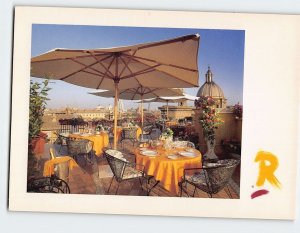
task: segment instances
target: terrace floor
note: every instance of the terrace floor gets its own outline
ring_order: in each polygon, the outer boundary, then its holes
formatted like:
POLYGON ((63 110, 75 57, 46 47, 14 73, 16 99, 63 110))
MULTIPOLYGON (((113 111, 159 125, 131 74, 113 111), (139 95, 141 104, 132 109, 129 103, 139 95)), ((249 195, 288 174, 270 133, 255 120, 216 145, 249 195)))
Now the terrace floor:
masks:
MULTIPOLYGON (((107 191, 113 175, 106 159, 101 156, 93 158, 93 164, 86 163, 83 159, 79 159, 78 163, 79 167, 76 167, 70 170, 69 181, 68 183, 72 194, 83 194, 114 195, 117 187, 117 182, 113 181, 109 194, 107 191)), ((143 183, 144 189, 143 191, 138 180, 123 181, 119 186, 118 195, 143 196, 147 195, 145 189, 146 181, 144 185, 143 183)), ((51 147, 55 149, 57 155, 67 155, 67 150, 65 146, 60 149, 60 145, 52 144, 45 144, 45 152, 42 156, 40 162, 40 168, 43 168, 43 165, 46 160, 50 159, 49 148, 51 147)), ((135 158, 133 154, 134 147, 130 141, 125 141, 123 147, 119 143, 118 149, 124 153, 125 157, 128 161, 134 162, 135 158)), ((239 171, 236 171, 230 181, 230 193, 235 200, 239 198, 239 176, 239 171)), ((150 193, 150 196, 157 196, 172 197, 177 196, 165 190, 159 183, 150 193)), ((208 194, 197 189, 194 197, 203 198, 209 198, 208 194)), ((223 190, 213 196, 213 198, 230 198, 226 192, 223 190)), ((189 193, 192 194, 194 189, 192 187, 188 186, 189 193)), ((150 184, 150 185, 155 183, 154 179, 150 184)), ((40 175, 42 175, 42 169, 40 169, 40 175)), ((187 196, 184 192, 183 196, 187 196)))

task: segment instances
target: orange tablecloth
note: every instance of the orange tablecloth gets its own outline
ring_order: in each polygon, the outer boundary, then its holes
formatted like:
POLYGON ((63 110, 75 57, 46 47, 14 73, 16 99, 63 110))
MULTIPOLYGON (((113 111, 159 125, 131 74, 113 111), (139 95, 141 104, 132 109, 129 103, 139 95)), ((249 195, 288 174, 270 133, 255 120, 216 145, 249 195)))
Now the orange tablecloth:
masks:
POLYGON ((201 167, 201 153, 197 150, 193 149, 197 156, 193 157, 187 157, 179 156, 175 161, 166 157, 171 154, 175 154, 181 150, 182 152, 182 149, 163 150, 159 150, 157 156, 153 157, 141 155, 139 149, 135 149, 136 163, 141 164, 145 166, 145 170, 148 175, 153 175, 157 181, 160 181, 164 188, 172 193, 176 194, 179 192, 179 188, 178 183, 181 179, 183 175, 183 169, 188 168, 201 167))
POLYGON ((98 135, 89 135, 85 136, 77 134, 70 134, 69 137, 76 138, 88 139, 89 140, 93 142, 93 149, 95 152, 97 156, 101 156, 103 152, 103 148, 108 146, 109 142, 109 137, 107 133, 103 132, 102 132, 98 135))
MULTIPOLYGON (((121 136, 123 128, 122 127, 118 127, 117 130, 117 140, 118 142, 121 138, 121 136)), ((139 138, 142 133, 142 130, 139 126, 137 129, 136 135, 136 139, 139 140, 139 138)))
POLYGON ((78 167, 78 165, 71 157, 67 156, 61 156, 63 157, 58 157, 54 159, 49 160, 45 162, 44 167, 43 176, 50 176, 54 174, 54 169, 55 165, 69 161, 69 169, 73 169, 74 167, 78 167))
POLYGON ((117 136, 117 140, 118 142, 121 138, 122 130, 124 130, 120 127, 117 127, 117 134, 116 138, 117 136))

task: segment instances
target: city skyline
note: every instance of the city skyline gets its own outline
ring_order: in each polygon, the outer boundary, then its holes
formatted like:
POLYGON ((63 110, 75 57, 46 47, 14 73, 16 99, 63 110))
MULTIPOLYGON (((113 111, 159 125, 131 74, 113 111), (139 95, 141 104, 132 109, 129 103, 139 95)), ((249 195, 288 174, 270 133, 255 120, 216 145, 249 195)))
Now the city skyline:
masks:
MULTIPOLYGON (((243 80, 244 58, 244 40, 245 36, 244 31, 240 30, 188 29, 164 28, 115 27, 64 25, 40 25, 34 24, 32 27, 32 44, 31 51, 32 57, 46 52, 55 48, 60 48, 79 49, 117 47, 141 43, 163 40, 188 34, 200 33, 200 44, 198 57, 199 79, 199 88, 186 88, 184 90, 187 94, 196 95, 198 90, 205 81, 205 74, 209 65, 214 75, 213 80, 222 88, 225 96, 228 100, 228 105, 232 105, 243 102, 243 80)), ((113 104, 113 98, 103 98, 87 94, 96 90, 73 85, 62 81, 50 80, 51 91, 49 93, 49 99, 47 108, 60 108, 64 107, 87 108, 93 108, 99 105, 106 106, 113 104)), ((123 100, 125 109, 138 107, 138 104, 133 101, 129 101, 123 100)), ((151 103, 151 109, 165 104, 161 103, 151 103)), ((32 78, 32 80, 42 81, 42 79, 32 78)), ((193 101, 188 103, 193 106, 193 101)))

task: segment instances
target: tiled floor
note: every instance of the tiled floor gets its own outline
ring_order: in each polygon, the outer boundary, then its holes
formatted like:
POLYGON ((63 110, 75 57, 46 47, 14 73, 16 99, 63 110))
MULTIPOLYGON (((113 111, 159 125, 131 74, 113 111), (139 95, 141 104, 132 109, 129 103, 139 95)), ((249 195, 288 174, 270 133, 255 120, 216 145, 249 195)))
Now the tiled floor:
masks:
MULTIPOLYGON (((107 191, 112 178, 112 173, 106 160, 102 156, 93 158, 93 164, 86 163, 83 158, 78 160, 79 167, 73 168, 70 172, 69 181, 68 183, 73 194, 91 194, 114 195, 118 184, 114 179, 109 194, 107 191)), ((143 183, 144 190, 142 189, 138 180, 133 180, 120 183, 118 191, 118 195, 146 196, 146 182, 143 183)), ((45 153, 42 157, 41 163, 50 158, 49 153, 49 148, 54 147, 57 153, 61 155, 67 155, 67 151, 66 148, 59 148, 59 145, 47 144, 46 146, 45 153)), ((132 155, 133 147, 131 142, 125 142, 123 148, 120 144, 118 149, 124 153, 127 160, 134 162, 134 155, 132 155)), ((158 184, 151 192, 149 196, 163 196, 172 197, 173 195, 158 184)), ((232 179, 230 182, 230 192, 233 198, 239 198, 239 187, 232 179)), ((228 194, 223 190, 212 196, 215 198, 229 198, 228 194)), ((203 198, 208 198, 207 194, 199 190, 197 190, 194 197, 203 198)), ((192 194, 194 190, 191 186, 187 186, 189 193, 192 194)), ((155 181, 151 181, 150 185, 153 185, 155 181)), ((183 197, 187 195, 183 193, 183 197)), ((43 167, 42 163, 40 167, 43 167)))

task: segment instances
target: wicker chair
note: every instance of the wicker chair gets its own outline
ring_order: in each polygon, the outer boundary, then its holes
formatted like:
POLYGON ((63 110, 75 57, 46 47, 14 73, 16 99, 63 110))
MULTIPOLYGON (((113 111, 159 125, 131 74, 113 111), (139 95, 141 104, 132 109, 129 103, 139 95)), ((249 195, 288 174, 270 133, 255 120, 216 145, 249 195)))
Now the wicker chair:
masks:
POLYGON ((114 135, 111 133, 109 133, 109 142, 110 148, 113 148, 114 139, 114 135))
POLYGON ((61 145, 60 146, 59 151, 60 153, 61 149, 65 146, 66 148, 67 144, 67 137, 66 137, 62 135, 57 131, 55 132, 53 133, 55 133, 57 138, 55 142, 55 144, 61 145))
POLYGON ((142 135, 143 139, 146 139, 146 137, 149 141, 149 139, 153 139, 152 136, 151 136, 153 132, 155 127, 152 125, 147 125, 149 126, 145 126, 143 129, 143 131, 142 135))
POLYGON ((135 127, 133 128, 124 128, 122 131, 120 143, 121 141, 123 147, 123 141, 126 140, 130 140, 133 144, 134 147, 134 143, 137 142, 137 138, 136 136, 137 132, 137 128, 135 127))
POLYGON ((79 157, 83 157, 85 160, 85 165, 88 163, 93 164, 92 160, 91 160, 94 154, 92 148, 93 150, 93 142, 87 139, 71 138, 67 138, 67 140, 68 154, 73 157, 76 162, 78 163, 78 159, 79 157))
POLYGON ((183 140, 185 135, 185 126, 172 126, 170 127, 173 132, 173 137, 176 138, 183 140))
POLYGON ((164 131, 166 126, 165 127, 165 122, 156 122, 155 124, 157 129, 159 129, 162 133, 164 131))
POLYGON ((47 177, 43 177, 30 179, 27 183, 27 192, 42 193, 60 193, 65 194, 70 193, 70 189, 67 183, 63 180, 54 175, 55 176, 47 177))
MULTIPOLYGON (((108 195, 113 181, 115 179, 118 183, 117 188, 115 192, 115 196, 117 194, 119 187, 120 183, 124 181, 133 180, 134 180, 138 179, 140 183, 141 187, 141 189, 143 189, 142 185, 143 179, 147 179, 149 183, 149 181, 152 177, 146 175, 144 171, 144 166, 135 163, 131 163, 125 159, 123 155, 120 151, 109 149, 104 152, 108 163, 112 171, 113 175, 108 189, 107 191, 108 195)), ((147 188, 147 194, 148 196, 150 191, 147 188)))
POLYGON ((225 188, 225 192, 227 193, 230 198, 232 198, 228 185, 229 185, 229 181, 232 175, 240 161, 232 159, 226 159, 224 160, 220 160, 215 163, 207 163, 201 168, 196 168, 184 169, 184 175, 181 182, 179 184, 181 190, 180 195, 182 196, 183 191, 189 196, 187 189, 187 184, 194 186, 193 197, 197 188, 207 193, 211 199, 212 195, 217 193, 225 188), (190 173, 193 172, 193 174, 190 173))
POLYGON ((193 142, 187 141, 174 141, 173 143, 173 147, 184 147, 195 148, 195 146, 193 142))

